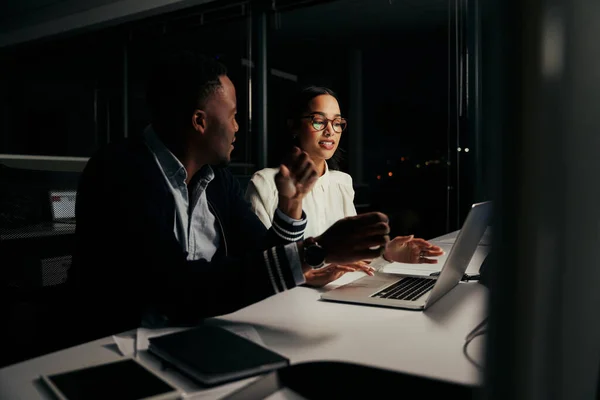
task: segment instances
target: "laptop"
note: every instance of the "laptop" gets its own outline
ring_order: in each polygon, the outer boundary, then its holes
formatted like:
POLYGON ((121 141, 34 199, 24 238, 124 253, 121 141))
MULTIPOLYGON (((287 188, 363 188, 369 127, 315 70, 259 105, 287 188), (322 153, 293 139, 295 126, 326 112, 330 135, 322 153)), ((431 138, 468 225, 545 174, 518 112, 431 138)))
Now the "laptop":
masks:
POLYGON ((456 286, 461 280, 477 248, 482 237, 491 221, 492 204, 490 201, 473 204, 438 276, 426 276, 377 272, 372 276, 366 276, 322 294, 320 299, 332 301, 415 310, 425 310, 456 286))

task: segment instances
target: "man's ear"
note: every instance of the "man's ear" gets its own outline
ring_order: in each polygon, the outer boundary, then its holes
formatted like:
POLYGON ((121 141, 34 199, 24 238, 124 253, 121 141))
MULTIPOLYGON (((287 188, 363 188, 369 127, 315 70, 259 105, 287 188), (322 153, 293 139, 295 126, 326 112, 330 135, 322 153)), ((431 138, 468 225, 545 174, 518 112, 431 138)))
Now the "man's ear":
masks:
POLYGON ((195 109, 192 118, 192 125, 194 129, 195 130, 202 134, 205 132, 207 123, 207 116, 205 111, 199 109, 195 109))

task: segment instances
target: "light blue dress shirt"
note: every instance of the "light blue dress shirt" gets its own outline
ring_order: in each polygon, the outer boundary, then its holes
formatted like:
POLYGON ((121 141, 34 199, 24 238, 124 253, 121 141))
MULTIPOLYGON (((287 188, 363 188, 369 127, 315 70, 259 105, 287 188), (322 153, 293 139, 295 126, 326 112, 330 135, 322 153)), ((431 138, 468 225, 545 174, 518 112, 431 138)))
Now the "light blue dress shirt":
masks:
POLYGON ((219 241, 216 218, 209 208, 206 192, 207 187, 214 177, 214 172, 209 165, 204 165, 192 179, 189 186, 186 184, 187 172, 182 164, 159 139, 152 128, 148 126, 144 133, 144 139, 153 154, 174 197, 175 203, 175 214, 174 233, 183 250, 187 253, 187 260, 191 261, 202 259, 210 261, 218 249, 219 241))

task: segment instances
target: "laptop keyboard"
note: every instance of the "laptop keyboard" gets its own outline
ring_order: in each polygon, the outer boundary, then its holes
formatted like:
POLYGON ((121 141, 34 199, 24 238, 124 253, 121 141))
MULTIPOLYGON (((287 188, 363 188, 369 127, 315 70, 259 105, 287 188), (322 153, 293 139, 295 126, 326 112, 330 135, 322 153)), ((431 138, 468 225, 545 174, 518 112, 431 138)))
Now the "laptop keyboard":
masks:
POLYGON ((420 297, 434 286, 436 280, 432 279, 410 277, 406 277, 397 282, 372 295, 371 297, 412 301, 414 301, 420 297))

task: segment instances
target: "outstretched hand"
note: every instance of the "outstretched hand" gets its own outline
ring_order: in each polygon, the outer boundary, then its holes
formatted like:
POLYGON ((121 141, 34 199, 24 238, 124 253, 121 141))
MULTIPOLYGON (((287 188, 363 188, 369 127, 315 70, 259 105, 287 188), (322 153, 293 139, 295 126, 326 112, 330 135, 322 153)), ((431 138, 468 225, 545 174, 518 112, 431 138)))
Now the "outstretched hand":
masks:
POLYGON ((428 257, 435 257, 443 255, 444 251, 438 246, 432 244, 421 238, 416 238, 412 235, 407 236, 398 236, 389 242, 387 245, 383 255, 388 261, 393 261, 403 263, 423 263, 434 264, 439 261, 428 257))
POLYGON ((301 201, 304 196, 311 191, 318 178, 318 172, 313 162, 307 153, 302 151, 298 147, 294 147, 293 151, 280 166, 280 170, 275 177, 275 181, 280 200, 295 201, 301 201))

